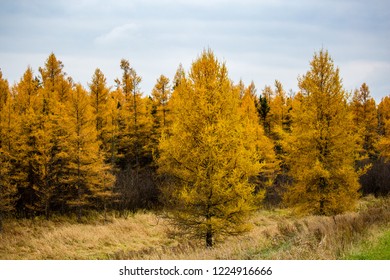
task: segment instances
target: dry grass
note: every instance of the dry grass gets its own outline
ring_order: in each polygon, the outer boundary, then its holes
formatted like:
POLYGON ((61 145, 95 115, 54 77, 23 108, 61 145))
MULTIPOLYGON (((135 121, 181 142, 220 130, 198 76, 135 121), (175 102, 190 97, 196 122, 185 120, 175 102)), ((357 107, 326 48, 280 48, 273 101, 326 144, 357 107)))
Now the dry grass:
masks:
POLYGON ((64 221, 55 221, 33 220, 9 221, 5 223, 5 228, 4 232, 0 237, 0 259, 111 259, 117 252, 126 251, 140 251, 149 249, 156 246, 160 246, 171 241, 166 238, 165 231, 163 222, 158 222, 156 216, 151 213, 138 213, 126 219, 122 218, 113 218, 107 223, 100 221, 96 221, 90 224, 79 224, 74 222, 64 221))
POLYGON ((127 219, 121 218, 112 218, 108 224, 98 220, 84 224, 79 224, 70 221, 14 220, 5 222, 5 231, 0 237, 0 259, 341 259, 357 244, 390 226, 390 198, 384 199, 367 198, 361 202, 359 211, 331 217, 310 216, 306 217, 297 217, 287 210, 265 211, 260 211, 252 218, 253 230, 247 234, 239 237, 231 237, 211 249, 205 249, 203 242, 187 238, 172 230, 166 220, 157 218, 154 213, 137 213, 127 219))

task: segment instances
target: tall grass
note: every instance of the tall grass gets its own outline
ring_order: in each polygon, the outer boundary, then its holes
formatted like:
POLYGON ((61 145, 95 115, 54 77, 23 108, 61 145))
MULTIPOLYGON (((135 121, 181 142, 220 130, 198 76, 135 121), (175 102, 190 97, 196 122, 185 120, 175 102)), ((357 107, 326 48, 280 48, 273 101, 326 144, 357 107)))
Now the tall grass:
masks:
POLYGON ((110 259, 116 252, 123 251, 141 251, 155 246, 159 246, 169 241, 164 234, 164 223, 158 223, 155 215, 151 213, 139 213, 126 218, 112 218, 108 223, 103 220, 95 220, 88 223, 79 224, 71 220, 49 221, 37 219, 31 220, 6 221, 4 232, 0 237, 0 259, 110 259))
POLYGON ((221 243, 210 249, 205 249, 202 241, 194 240, 181 235, 172 228, 167 221, 150 212, 132 214, 127 218, 111 216, 110 220, 106 222, 101 218, 90 219, 81 224, 73 220, 63 219, 48 221, 38 219, 34 220, 7 220, 4 224, 4 232, 0 237, 0 259, 342 259, 358 244, 363 240, 371 238, 374 234, 390 227, 390 198, 384 199, 371 198, 364 199, 361 203, 358 211, 330 217, 317 216, 299 217, 287 210, 260 211, 252 218, 253 230, 246 235, 228 238, 221 243))

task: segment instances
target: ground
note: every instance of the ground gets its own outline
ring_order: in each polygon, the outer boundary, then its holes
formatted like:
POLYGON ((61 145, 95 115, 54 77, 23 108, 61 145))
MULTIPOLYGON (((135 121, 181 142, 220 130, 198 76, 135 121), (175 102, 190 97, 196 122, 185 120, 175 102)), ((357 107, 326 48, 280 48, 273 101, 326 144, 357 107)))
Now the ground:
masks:
POLYGON ((289 209, 258 210, 251 219, 253 227, 251 231, 239 237, 231 237, 221 241, 211 249, 204 248, 204 242, 183 235, 171 227, 170 222, 155 212, 140 212, 123 217, 111 212, 107 221, 100 215, 92 215, 80 223, 70 217, 54 217, 48 221, 42 218, 17 220, 7 218, 4 223, 4 230, 0 237, 0 259, 168 259, 390 259, 390 198, 377 199, 371 197, 361 201, 357 211, 332 217, 314 216, 298 217, 289 209))

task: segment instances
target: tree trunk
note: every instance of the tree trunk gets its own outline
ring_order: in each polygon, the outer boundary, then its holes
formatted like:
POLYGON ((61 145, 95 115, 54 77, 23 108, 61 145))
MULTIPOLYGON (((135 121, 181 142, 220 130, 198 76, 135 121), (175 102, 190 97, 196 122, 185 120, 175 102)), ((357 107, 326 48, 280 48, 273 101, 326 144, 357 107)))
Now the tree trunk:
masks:
POLYGON ((320 186, 320 193, 321 199, 320 197, 319 214, 321 215, 325 215, 325 212, 324 207, 325 201, 324 194, 326 186, 327 185, 326 182, 325 178, 321 177, 320 180, 319 184, 320 186))
POLYGON ((209 223, 207 226, 206 235, 206 247, 211 248, 213 245, 213 238, 212 227, 209 223))
POLYGON ((0 235, 3 231, 3 222, 1 212, 0 215, 0 235))

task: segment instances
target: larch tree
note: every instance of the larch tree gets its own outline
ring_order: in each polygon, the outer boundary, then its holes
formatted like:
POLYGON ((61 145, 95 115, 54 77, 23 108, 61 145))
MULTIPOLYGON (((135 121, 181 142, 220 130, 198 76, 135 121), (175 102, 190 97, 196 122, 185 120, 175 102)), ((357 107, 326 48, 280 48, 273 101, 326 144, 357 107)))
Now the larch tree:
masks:
POLYGON ((100 143, 101 150, 105 152, 109 150, 108 138, 110 137, 109 132, 110 121, 109 110, 109 99, 110 91, 106 83, 106 79, 104 75, 101 70, 97 68, 94 73, 91 83, 89 84, 91 103, 95 120, 96 129, 97 133, 97 139, 100 143))
POLYGON ((194 236, 204 239, 207 247, 211 247, 217 241, 227 235, 237 235, 249 229, 248 216, 254 209, 255 194, 254 184, 250 184, 250 178, 259 174, 263 167, 257 147, 257 136, 254 129, 245 125, 241 122, 242 118, 239 95, 230 81, 225 64, 218 62, 211 50, 203 52, 200 57, 192 64, 188 77, 182 77, 175 89, 172 128, 170 134, 163 137, 159 145, 160 155, 158 161, 159 173, 172 179, 167 181, 168 185, 165 190, 170 199, 170 212, 174 222, 186 232, 194 236))
POLYGON ((359 136, 359 141, 362 149, 361 154, 364 157, 376 158, 377 154, 376 148, 378 140, 378 117, 376 105, 375 100, 371 97, 369 88, 366 83, 363 83, 359 90, 355 90, 352 101, 350 106, 353 113, 353 119, 355 127, 356 132, 359 136))
POLYGON ((12 148, 12 140, 15 140, 12 135, 14 130, 13 111, 13 101, 9 89, 8 80, 3 79, 1 70, 0 73, 0 234, 3 228, 2 217, 4 214, 14 210, 16 200, 15 196, 16 192, 16 188, 11 179, 11 172, 12 168, 11 164, 12 148))
POLYGON ((120 118, 118 123, 119 131, 117 139, 118 144, 117 159, 120 170, 115 190, 120 193, 118 205, 120 209, 125 211, 129 210, 133 211, 140 207, 146 207, 149 203, 154 189, 150 174, 151 170, 149 168, 152 161, 152 139, 151 135, 153 126, 152 109, 152 103, 149 97, 143 97, 140 87, 141 78, 127 60, 121 59, 122 78, 116 80, 117 84, 117 89, 116 93, 118 97, 122 96, 120 105, 119 114, 120 118))
MULTIPOLYGON (((241 99, 240 109, 241 117, 241 122, 247 130, 246 135, 256 135, 255 141, 256 145, 256 150, 260 157, 260 160, 263 165, 261 172, 251 178, 251 182, 256 183, 256 191, 259 195, 259 199, 263 193, 264 194, 268 187, 269 187, 273 184, 278 167, 279 162, 276 158, 274 150, 274 145, 270 139, 265 135, 263 127, 260 122, 256 106, 256 88, 253 82, 245 89, 241 99)), ((261 198, 256 202, 261 203, 261 198)))
POLYGON ((275 87, 274 96, 270 100, 270 119, 271 125, 273 132, 278 133, 282 130, 288 130, 288 123, 290 110, 288 102, 289 100, 283 87, 280 81, 275 80, 275 87))
POLYGON ((20 171, 19 176, 20 187, 22 187, 21 191, 24 207, 32 213, 43 213, 48 220, 51 212, 51 204, 53 201, 57 185, 55 181, 57 173, 53 170, 55 164, 53 154, 53 122, 48 120, 48 116, 35 111, 30 107, 22 117, 23 121, 20 126, 20 145, 18 146, 19 166, 20 171))
POLYGON ((288 153, 287 161, 289 169, 289 175, 293 178, 293 182, 284 195, 284 199, 287 205, 295 207, 299 212, 323 215, 332 215, 353 209, 359 196, 358 174, 354 167, 357 149, 357 140, 354 134, 352 118, 347 102, 347 94, 343 88, 338 68, 334 67, 333 61, 327 51, 322 50, 315 54, 310 64, 311 68, 304 76, 299 79, 299 87, 302 94, 301 100, 293 109, 291 134, 286 140, 286 149, 288 153))
POLYGON ((10 175, 11 165, 10 156, 0 147, 0 233, 2 232, 3 226, 3 215, 10 212, 14 210, 16 200, 15 195, 17 190, 14 184, 12 183, 10 175))
POLYGON ((55 164, 54 160, 53 137, 54 124, 53 119, 53 112, 45 111, 45 105, 52 104, 52 110, 56 110, 54 95, 44 96, 42 93, 44 89, 39 86, 39 81, 33 75, 32 69, 29 67, 25 72, 19 83, 14 86, 13 90, 17 104, 14 108, 19 115, 20 120, 17 131, 18 137, 15 141, 14 155, 15 155, 14 163, 13 180, 18 188, 19 198, 17 206, 19 213, 26 215, 37 213, 44 213, 47 219, 50 216, 51 204, 54 198, 56 189, 55 179, 58 175, 53 168, 55 164))
POLYGON ((15 101, 17 105, 17 110, 19 114, 25 114, 28 109, 31 108, 38 111, 39 105, 39 101, 38 97, 40 86, 39 80, 34 76, 32 68, 29 66, 23 75, 18 84, 17 83, 13 89, 15 93, 15 101))
POLYGON ((55 109, 56 104, 55 103, 58 102, 64 103, 67 99, 72 86, 72 82, 70 78, 66 79, 66 74, 63 70, 64 65, 61 61, 57 59, 54 53, 51 53, 47 59, 43 68, 41 67, 39 68, 43 89, 41 93, 43 100, 43 112, 48 113, 55 109), (49 103, 51 102, 55 102, 54 104, 49 103))
POLYGON ((156 152, 158 143, 163 131, 166 131, 170 124, 169 112, 170 110, 168 106, 168 102, 170 98, 171 94, 170 83, 169 79, 162 74, 158 79, 152 91, 152 97, 153 107, 152 111, 153 121, 153 128, 151 138, 152 151, 156 152))
POLYGON ((385 96, 381 101, 378 107, 379 122, 380 130, 380 137, 378 145, 379 151, 381 156, 387 160, 389 160, 390 158, 390 96, 385 96))
POLYGON ((72 91, 66 104, 67 109, 63 121, 67 128, 69 141, 63 143, 61 150, 66 151, 69 158, 65 167, 68 177, 64 177, 63 183, 69 186, 73 193, 73 197, 67 203, 76 208, 78 213, 78 217, 81 217, 83 208, 89 206, 106 209, 107 199, 112 196, 112 192, 114 180, 109 165, 105 164, 103 155, 100 151, 99 144, 97 140, 96 120, 93 113, 93 108, 90 103, 90 98, 85 89, 78 83, 72 91))
POLYGON ((167 126, 167 117, 168 111, 169 111, 167 107, 171 92, 169 84, 170 82, 168 78, 163 75, 161 75, 157 80, 157 81, 152 91, 152 98, 155 104, 156 108, 156 115, 159 126, 163 128, 167 126))
MULTIPOLYGON (((36 194, 39 198, 35 204, 41 208, 45 205, 45 209, 54 204, 58 207, 65 209, 67 204, 68 192, 69 191, 66 185, 62 183, 67 176, 66 170, 68 155, 62 148, 68 141, 68 130, 63 119, 66 114, 67 108, 66 104, 71 94, 73 83, 71 78, 67 76, 63 69, 64 65, 52 52, 45 62, 45 66, 39 68, 42 86, 39 90, 40 105, 39 109, 36 113, 38 123, 32 122, 38 125, 38 131, 32 130, 32 133, 40 133, 39 137, 33 138, 41 141, 42 148, 46 147, 43 154, 38 151, 34 152, 39 159, 40 165, 45 167, 35 170, 42 170, 37 176, 45 178, 36 190, 36 194)), ((33 150, 37 147, 32 145, 33 150)), ((50 213, 50 211, 45 210, 46 213, 50 213)))
POLYGON ((378 118, 379 126, 378 131, 379 129, 379 134, 382 136, 386 134, 390 133, 390 127, 386 127, 388 126, 386 124, 389 119, 390 121, 390 96, 386 96, 382 98, 380 103, 378 105, 378 118))
POLYGON ((9 125, 10 119, 12 112, 13 106, 13 102, 11 102, 11 96, 8 81, 5 79, 3 79, 2 73, 0 70, 0 137, 0 148, 9 145, 9 141, 5 141, 7 133, 9 132, 9 125))
POLYGON ((147 100, 143 98, 140 89, 141 78, 130 64, 128 60, 122 59, 121 62, 121 68, 123 72, 121 80, 117 79, 118 88, 119 88, 124 96, 123 109, 122 107, 123 119, 119 147, 119 153, 122 158, 122 167, 128 164, 133 167, 138 167, 143 165, 151 160, 151 152, 146 149, 152 124, 151 112, 148 111, 147 104, 147 100))

